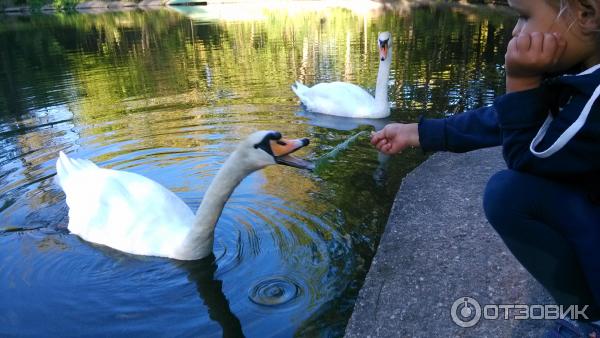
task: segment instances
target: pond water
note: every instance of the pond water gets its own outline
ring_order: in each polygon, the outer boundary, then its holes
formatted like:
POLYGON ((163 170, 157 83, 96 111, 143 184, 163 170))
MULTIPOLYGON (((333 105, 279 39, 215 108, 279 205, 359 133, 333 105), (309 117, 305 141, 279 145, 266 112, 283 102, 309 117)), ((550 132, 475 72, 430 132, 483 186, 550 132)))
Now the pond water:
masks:
POLYGON ((230 198, 217 225, 214 257, 192 262, 131 255, 83 241, 66 230, 68 220, 64 194, 54 182, 56 156, 62 150, 74 157, 88 158, 102 166, 142 174, 170 188, 192 208, 197 208, 209 183, 239 140, 258 129, 278 130, 288 137, 309 137, 312 143, 298 154, 313 161, 361 130, 373 130, 369 123, 305 114, 289 86, 297 79, 309 85, 323 81, 349 81, 374 91, 378 63, 377 32, 389 30, 393 37, 393 60, 389 83, 392 114, 388 121, 417 121, 420 115, 441 116, 486 104, 503 91, 503 53, 514 19, 506 14, 473 8, 449 7, 422 8, 398 12, 368 12, 339 8, 291 8, 242 10, 234 8, 209 11, 189 9, 184 13, 166 9, 115 13, 41 15, 0 18, 0 314, 0 336, 115 336, 290 337, 341 336, 371 261, 402 177, 426 157, 415 149, 383 162, 365 138, 360 139, 316 173, 278 166, 253 173, 244 180, 230 198))

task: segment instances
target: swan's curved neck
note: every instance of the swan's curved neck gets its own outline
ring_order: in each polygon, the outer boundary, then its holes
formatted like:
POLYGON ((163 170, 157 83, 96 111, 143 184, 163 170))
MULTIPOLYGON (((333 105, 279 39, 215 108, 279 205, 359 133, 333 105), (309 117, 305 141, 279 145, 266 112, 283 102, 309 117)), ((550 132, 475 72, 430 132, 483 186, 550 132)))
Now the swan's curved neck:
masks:
POLYGON ((214 230, 225 204, 234 190, 244 178, 254 171, 245 164, 244 157, 238 151, 234 151, 228 158, 216 175, 208 188, 196 213, 194 222, 180 249, 179 254, 187 257, 187 259, 198 259, 206 256, 212 252, 214 239, 214 230))
POLYGON ((385 61, 380 61, 377 79, 375 95, 375 99, 376 111, 387 115, 389 110, 388 97, 388 82, 391 65, 391 49, 385 61))

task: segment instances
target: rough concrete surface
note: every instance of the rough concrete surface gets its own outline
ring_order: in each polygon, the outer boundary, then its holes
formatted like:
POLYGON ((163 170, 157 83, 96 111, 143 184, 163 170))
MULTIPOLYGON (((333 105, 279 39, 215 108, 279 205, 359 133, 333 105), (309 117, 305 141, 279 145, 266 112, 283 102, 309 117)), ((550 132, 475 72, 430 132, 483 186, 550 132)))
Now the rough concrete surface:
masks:
POLYGON ((472 297, 483 307, 487 304, 554 304, 549 295, 515 259, 486 220, 482 207, 482 196, 488 178, 497 171, 505 168, 499 147, 462 154, 437 153, 412 172, 405 178, 397 195, 384 233, 347 327, 345 336, 349 338, 382 337, 540 337, 552 322, 541 320, 481 320, 473 327, 463 328, 453 323, 451 315, 451 306, 459 297, 472 297))

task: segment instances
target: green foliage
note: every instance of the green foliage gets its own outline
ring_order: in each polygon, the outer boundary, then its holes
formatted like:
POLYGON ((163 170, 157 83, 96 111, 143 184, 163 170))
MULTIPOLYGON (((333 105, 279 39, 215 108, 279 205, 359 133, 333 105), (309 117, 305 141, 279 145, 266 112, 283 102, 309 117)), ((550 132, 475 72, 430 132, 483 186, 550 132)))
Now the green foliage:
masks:
POLYGON ((53 0, 52 2, 53 4, 56 8, 67 9, 73 8, 79 3, 83 2, 83 0, 53 0))
MULTIPOLYGON (((331 9, 323 14, 303 13, 291 15, 282 11, 263 12, 264 19, 260 21, 215 21, 197 24, 170 11, 108 13, 100 15, 73 15, 33 16, 27 21, 13 19, 0 22, 0 51, 0 74, 5 74, 11 80, 0 81, 0 111, 26 111, 25 103, 42 106, 49 95, 85 95, 88 99, 80 104, 82 114, 90 116, 124 108, 133 109, 130 97, 151 98, 155 95, 181 100, 191 105, 200 105, 212 102, 218 97, 231 97, 232 103, 258 103, 296 100, 288 87, 296 78, 310 85, 326 79, 352 82, 367 88, 373 88, 377 72, 377 51, 374 44, 378 31, 391 30, 394 35, 394 82, 390 87, 390 96, 397 98, 396 109, 402 111, 406 120, 415 120, 419 114, 433 115, 448 111, 461 111, 483 103, 491 93, 472 95, 464 83, 476 84, 498 76, 498 65, 503 59, 497 47, 505 44, 510 36, 504 28, 508 18, 494 13, 484 15, 466 7, 451 11, 434 9, 416 10, 404 17, 386 13, 374 20, 362 18, 345 9, 331 9), (51 74, 71 73, 73 91, 55 91, 55 85, 39 79, 55 77, 51 74), (32 88, 27 98, 20 98, 15 88, 32 88), (104 70, 117 68, 128 71, 108 72, 104 70)), ((72 6, 76 0, 53 0, 60 6, 72 6)), ((501 92, 501 84, 489 91, 501 92)), ((56 101, 71 101, 66 97, 56 101)))
POLYGON ((28 5, 34 10, 40 9, 40 8, 46 4, 46 1, 44 0, 28 0, 28 5))
POLYGON ((362 136, 363 138, 369 135, 369 131, 361 131, 351 136, 344 141, 336 145, 332 150, 325 154, 320 157, 314 161, 314 172, 318 174, 330 163, 336 159, 340 154, 342 152, 350 147, 354 143, 362 136))
POLYGON ((33 11, 38 10, 45 5, 50 4, 59 9, 70 9, 74 8, 78 4, 83 2, 86 0, 20 0, 4 1, 0 0, 0 8, 4 7, 17 6, 29 6, 33 11))

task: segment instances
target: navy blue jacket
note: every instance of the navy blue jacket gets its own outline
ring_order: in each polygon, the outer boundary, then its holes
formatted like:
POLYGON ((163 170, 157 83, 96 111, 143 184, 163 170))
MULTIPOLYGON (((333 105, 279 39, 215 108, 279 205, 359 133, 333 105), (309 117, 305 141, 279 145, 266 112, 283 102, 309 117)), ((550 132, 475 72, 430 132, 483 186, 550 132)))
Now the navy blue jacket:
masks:
POLYGON ((481 148, 502 145, 504 158, 508 167, 515 170, 583 186, 589 191, 600 194, 600 99, 595 100, 594 92, 600 91, 600 65, 576 75, 565 75, 547 80, 539 87, 531 90, 510 93, 497 98, 492 106, 469 111, 442 119, 422 119, 419 123, 419 134, 421 147, 425 150, 436 151, 464 152, 481 148), (544 159, 534 155, 530 149, 530 145, 550 113, 553 118, 548 125, 546 133, 540 143, 534 147, 534 151, 542 151, 552 145, 557 139, 580 115, 586 105, 591 107, 587 119, 581 128, 560 150, 544 159))

